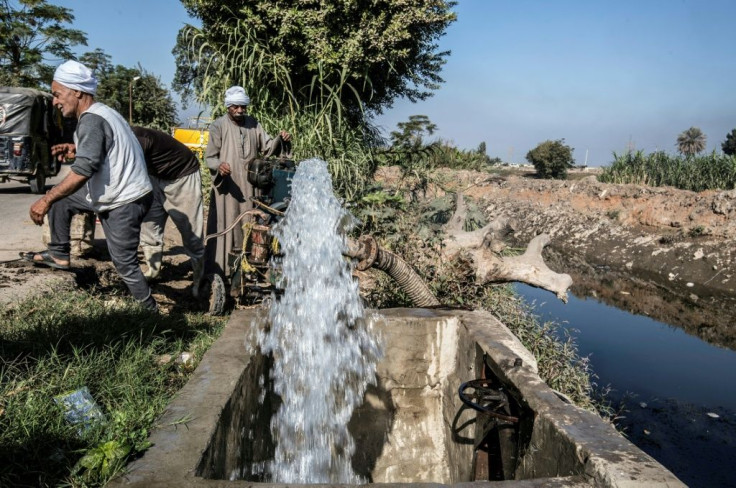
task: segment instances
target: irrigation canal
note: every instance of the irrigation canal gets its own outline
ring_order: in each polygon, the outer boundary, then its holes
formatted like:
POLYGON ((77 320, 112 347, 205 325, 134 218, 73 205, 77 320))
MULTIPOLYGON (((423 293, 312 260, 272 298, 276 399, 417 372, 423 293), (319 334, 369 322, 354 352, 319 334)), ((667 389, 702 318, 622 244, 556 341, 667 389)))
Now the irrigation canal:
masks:
POLYGON ((733 463, 736 458, 736 351, 712 345, 686 333, 680 328, 604 304, 594 298, 572 296, 566 305, 548 292, 517 283, 514 288, 541 320, 559 322, 561 333, 568 332, 575 338, 580 355, 589 358, 598 391, 608 390, 607 397, 613 407, 620 411, 617 424, 632 442, 659 461, 691 487, 736 487, 733 463))

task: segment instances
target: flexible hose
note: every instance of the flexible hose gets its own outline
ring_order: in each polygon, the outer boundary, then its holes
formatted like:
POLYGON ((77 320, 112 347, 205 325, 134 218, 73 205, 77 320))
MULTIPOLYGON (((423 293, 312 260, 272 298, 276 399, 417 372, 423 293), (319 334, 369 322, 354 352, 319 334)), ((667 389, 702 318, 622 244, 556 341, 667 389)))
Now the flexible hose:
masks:
POLYGON ((409 296, 417 307, 428 307, 439 306, 440 303, 421 278, 416 273, 402 258, 395 254, 379 248, 377 258, 373 264, 373 266, 385 272, 395 280, 399 285, 409 296))

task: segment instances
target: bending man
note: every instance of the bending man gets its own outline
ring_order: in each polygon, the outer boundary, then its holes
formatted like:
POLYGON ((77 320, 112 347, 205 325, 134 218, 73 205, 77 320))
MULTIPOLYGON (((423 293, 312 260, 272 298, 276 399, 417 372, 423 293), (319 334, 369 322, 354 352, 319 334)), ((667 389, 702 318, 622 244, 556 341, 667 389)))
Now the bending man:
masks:
POLYGON ((103 226, 112 262, 134 298, 150 309, 158 308, 139 265, 137 255, 141 224, 153 201, 152 186, 147 174, 144 156, 140 146, 124 118, 111 108, 94 100, 98 81, 89 69, 76 61, 67 61, 56 69, 51 87, 54 104, 65 117, 74 117, 79 121, 74 135, 76 159, 68 176, 30 207, 30 217, 38 226, 43 224, 44 216, 48 213, 51 236, 47 251, 25 253, 24 258, 34 263, 67 270, 70 265, 70 225, 73 215, 83 212, 94 211, 103 226))
POLYGON ((142 224, 140 243, 148 269, 143 273, 147 279, 155 279, 160 274, 164 243, 163 239, 166 222, 170 216, 180 233, 185 253, 190 257, 193 270, 193 295, 197 298, 203 273, 204 256, 203 233, 203 204, 199 161, 191 150, 168 134, 157 130, 134 126, 132 129, 143 150, 149 176, 153 187, 154 201, 142 224))
MULTIPOLYGON (((256 119, 246 114, 246 110, 251 101, 242 87, 234 86, 226 90, 224 102, 228 113, 213 122, 209 128, 209 139, 205 154, 207 166, 214 175, 207 224, 207 235, 222 232, 244 211, 251 210, 254 206, 252 199, 255 195, 254 187, 247 181, 247 173, 250 163, 255 160, 260 152, 268 152, 279 140, 290 141, 290 135, 284 131, 280 131, 280 138, 275 139, 268 135, 256 119)), ((227 256, 234 250, 240 250, 243 242, 242 226, 237 225, 231 232, 208 241, 206 248, 206 261, 208 272, 217 273, 224 277, 230 277, 231 271, 227 256)))

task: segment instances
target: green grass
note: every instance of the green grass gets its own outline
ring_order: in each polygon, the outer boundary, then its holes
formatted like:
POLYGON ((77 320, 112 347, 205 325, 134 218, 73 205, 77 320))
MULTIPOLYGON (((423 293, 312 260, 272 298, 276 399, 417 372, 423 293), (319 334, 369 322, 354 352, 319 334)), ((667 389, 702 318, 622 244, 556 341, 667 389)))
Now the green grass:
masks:
POLYGON ((159 362, 164 353, 175 357, 183 351, 193 352, 198 360, 220 332, 224 320, 196 314, 161 316, 142 309, 131 300, 115 300, 81 291, 63 292, 51 298, 36 297, 4 311, 0 319, 0 461, 0 486, 101 486, 122 468, 128 459, 146 449, 148 433, 170 398, 185 382, 194 365, 184 367, 173 362, 159 362), (80 428, 67 422, 62 408, 54 402, 54 397, 87 386, 107 420, 80 435, 80 428))

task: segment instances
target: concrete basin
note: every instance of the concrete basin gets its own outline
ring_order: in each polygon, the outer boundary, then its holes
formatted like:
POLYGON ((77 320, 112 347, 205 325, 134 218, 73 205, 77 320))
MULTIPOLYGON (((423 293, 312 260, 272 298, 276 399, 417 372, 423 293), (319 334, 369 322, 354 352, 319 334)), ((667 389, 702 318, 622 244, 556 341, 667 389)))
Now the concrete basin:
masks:
MULTIPOLYGON (((370 311, 385 340, 385 356, 377 368, 377 385, 369 389, 348 426, 357 444, 352 468, 370 483, 398 485, 458 485, 473 482, 473 486, 516 487, 566 486, 585 487, 685 487, 675 476, 595 415, 566 402, 539 378, 535 360, 504 325, 487 312, 415 309, 370 311), (468 388, 466 382, 480 379, 487 389, 500 392, 507 401, 495 414, 486 414, 469 407, 469 403, 483 403, 473 392, 482 392, 483 387, 468 388), (457 393, 465 383, 465 403, 457 393)), ((129 465, 127 473, 108 484, 114 487, 215 487, 278 486, 265 481, 264 467, 274 452, 269 425, 280 399, 268 389, 269 357, 250 352, 248 331, 257 311, 241 309, 232 315, 220 339, 209 350, 187 384, 168 407, 150 438, 154 445, 142 457, 129 465)))

